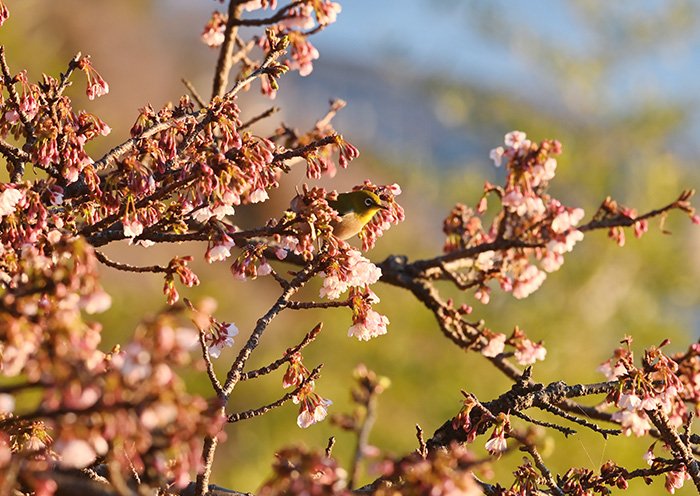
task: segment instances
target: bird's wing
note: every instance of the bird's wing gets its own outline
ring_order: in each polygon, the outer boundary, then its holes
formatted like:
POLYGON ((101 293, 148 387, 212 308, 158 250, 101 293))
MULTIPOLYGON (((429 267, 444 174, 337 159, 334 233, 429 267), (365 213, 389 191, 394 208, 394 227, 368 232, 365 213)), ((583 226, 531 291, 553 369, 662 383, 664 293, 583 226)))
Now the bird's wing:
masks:
POLYGON ((342 216, 352 211, 352 208, 347 206, 343 207, 338 200, 328 200, 328 204, 334 209, 338 212, 339 215, 342 216))

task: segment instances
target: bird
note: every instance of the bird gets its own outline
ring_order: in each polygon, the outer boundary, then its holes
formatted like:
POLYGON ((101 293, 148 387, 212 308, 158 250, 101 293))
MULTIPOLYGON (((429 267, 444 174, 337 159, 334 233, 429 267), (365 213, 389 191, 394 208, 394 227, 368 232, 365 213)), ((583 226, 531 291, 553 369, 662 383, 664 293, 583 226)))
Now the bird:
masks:
POLYGON ((362 229, 374 216, 380 210, 388 210, 389 208, 383 204, 378 195, 373 192, 366 190, 360 190, 337 194, 337 200, 328 200, 328 204, 339 213, 340 220, 332 223, 333 231, 334 236, 342 240, 346 240, 358 234, 362 229))

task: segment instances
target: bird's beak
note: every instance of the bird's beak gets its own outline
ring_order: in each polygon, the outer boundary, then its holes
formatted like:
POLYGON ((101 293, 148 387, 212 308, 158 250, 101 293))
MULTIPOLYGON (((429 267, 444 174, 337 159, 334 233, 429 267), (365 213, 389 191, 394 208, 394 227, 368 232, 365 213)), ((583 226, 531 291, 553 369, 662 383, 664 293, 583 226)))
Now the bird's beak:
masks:
POLYGON ((389 207, 381 203, 378 203, 375 205, 381 209, 385 210, 389 210, 389 207))

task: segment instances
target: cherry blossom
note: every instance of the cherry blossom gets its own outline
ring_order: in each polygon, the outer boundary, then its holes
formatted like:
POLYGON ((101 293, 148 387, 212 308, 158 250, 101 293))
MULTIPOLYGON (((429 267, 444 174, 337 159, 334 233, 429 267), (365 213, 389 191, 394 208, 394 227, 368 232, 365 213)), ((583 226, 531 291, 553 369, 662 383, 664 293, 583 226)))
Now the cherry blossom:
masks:
POLYGON ((210 332, 205 335, 205 341, 208 345, 208 353, 214 358, 218 358, 220 355, 224 347, 231 347, 234 343, 234 338, 238 333, 238 328, 232 323, 214 323, 210 329, 210 332))
POLYGON ((0 217, 6 216, 12 214, 15 210, 16 206, 20 203, 24 196, 22 192, 15 188, 9 187, 0 194, 0 217))

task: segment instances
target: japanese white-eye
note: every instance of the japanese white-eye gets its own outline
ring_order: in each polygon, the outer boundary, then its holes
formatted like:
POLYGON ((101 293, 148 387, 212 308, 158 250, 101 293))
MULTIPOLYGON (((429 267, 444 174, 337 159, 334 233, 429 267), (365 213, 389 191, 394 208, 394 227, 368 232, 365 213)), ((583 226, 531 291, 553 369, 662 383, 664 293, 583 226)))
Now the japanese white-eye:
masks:
POLYGON ((340 220, 332 224, 334 236, 342 240, 348 239, 359 233, 362 229, 373 217, 381 209, 387 210, 388 208, 382 203, 380 198, 375 193, 365 190, 337 194, 337 200, 329 200, 328 204, 338 212, 340 220))

